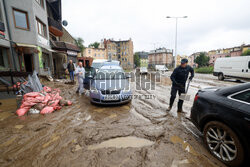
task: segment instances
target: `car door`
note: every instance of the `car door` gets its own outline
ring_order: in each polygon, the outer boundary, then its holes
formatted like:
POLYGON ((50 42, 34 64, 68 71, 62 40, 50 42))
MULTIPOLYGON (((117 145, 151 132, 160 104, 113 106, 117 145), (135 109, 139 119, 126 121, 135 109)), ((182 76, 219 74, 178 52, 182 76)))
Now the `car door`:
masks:
POLYGON ((238 107, 240 114, 239 112, 237 116, 239 119, 238 123, 240 128, 240 129, 244 135, 247 139, 250 139, 250 88, 245 90, 244 90, 233 94, 229 96, 230 99, 236 102, 238 102, 238 104, 241 104, 238 107))
POLYGON ((250 56, 248 59, 247 57, 246 65, 244 71, 244 78, 246 78, 250 79, 250 56))

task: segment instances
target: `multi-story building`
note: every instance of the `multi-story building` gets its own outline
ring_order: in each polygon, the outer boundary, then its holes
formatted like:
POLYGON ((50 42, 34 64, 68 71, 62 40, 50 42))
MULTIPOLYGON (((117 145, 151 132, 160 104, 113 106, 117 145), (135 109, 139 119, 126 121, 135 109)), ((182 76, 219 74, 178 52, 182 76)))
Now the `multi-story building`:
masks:
POLYGON ((199 64, 195 63, 195 59, 203 52, 195 52, 197 53, 193 53, 190 57, 189 55, 189 65, 194 68, 198 67, 198 65, 199 64))
POLYGON ((149 68, 155 68, 155 65, 164 65, 168 67, 169 68, 173 67, 174 58, 173 57, 173 50, 168 49, 164 48, 158 48, 160 49, 153 50, 149 52, 148 57, 148 64, 149 68))
POLYGON ((177 55, 176 62, 177 60, 177 66, 181 65, 181 60, 185 58, 186 59, 188 59, 189 63, 191 61, 191 57, 184 55, 177 55))
POLYGON ((0 34, 5 34, 5 38, 0 40, 0 46, 5 46, 0 57, 0 62, 4 67, 0 69, 7 69, 10 67, 17 71, 31 72, 35 70, 41 75, 51 75, 60 67, 56 66, 63 63, 57 60, 57 58, 63 55, 70 56, 72 53, 68 51, 78 51, 79 48, 70 44, 64 43, 56 44, 56 49, 54 46, 50 41, 60 41, 60 37, 64 37, 65 33, 61 23, 62 22, 61 13, 61 0, 0 0, 0 27, 4 28, 5 31, 1 30, 0 34), (3 61, 1 62, 1 56, 3 61))
POLYGON ((50 74, 52 65, 52 53, 50 48, 49 37, 47 11, 46 0, 17 0, 2 0, 6 16, 6 22, 8 26, 9 38, 12 42, 12 46, 14 47, 12 55, 12 59, 16 70, 31 72, 35 69, 39 74, 44 75, 50 74))
POLYGON ((121 62, 121 66, 125 69, 130 69, 134 68, 134 63, 133 46, 133 42, 131 39, 127 40, 121 40, 117 41, 110 39, 106 40, 105 38, 104 40, 104 45, 106 49, 108 59, 117 60, 121 62))
POLYGON ((108 59, 107 54, 107 53, 106 49, 101 47, 97 48, 91 47, 87 47, 89 48, 85 48, 83 52, 83 56, 86 57, 92 57, 94 59, 108 59))
POLYGON ((11 55, 11 47, 10 49, 11 44, 9 36, 8 25, 6 19, 6 15, 5 4, 3 0, 0 0, 0 71, 5 71, 10 69, 14 70, 15 69, 13 57, 11 55))
POLYGON ((141 51, 143 52, 137 52, 139 56, 140 66, 141 67, 147 67, 148 69, 148 61, 149 63, 148 58, 148 52, 147 52, 141 51))
POLYGON ((242 46, 238 46, 240 47, 235 47, 231 48, 230 55, 230 57, 236 57, 241 56, 242 52, 243 54, 243 50, 242 46))

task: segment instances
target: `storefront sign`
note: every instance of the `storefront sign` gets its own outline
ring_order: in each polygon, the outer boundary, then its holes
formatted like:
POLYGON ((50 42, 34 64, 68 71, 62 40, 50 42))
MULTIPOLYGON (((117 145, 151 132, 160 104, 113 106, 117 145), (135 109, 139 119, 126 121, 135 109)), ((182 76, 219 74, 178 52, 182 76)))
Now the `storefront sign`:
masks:
POLYGON ((73 55, 77 56, 77 52, 67 50, 67 54, 69 55, 73 55))

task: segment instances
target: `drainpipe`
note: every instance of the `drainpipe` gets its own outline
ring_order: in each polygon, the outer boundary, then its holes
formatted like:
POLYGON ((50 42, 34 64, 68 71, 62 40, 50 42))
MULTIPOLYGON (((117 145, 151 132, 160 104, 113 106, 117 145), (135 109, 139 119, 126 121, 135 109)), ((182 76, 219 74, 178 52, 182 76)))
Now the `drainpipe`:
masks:
POLYGON ((12 38, 9 27, 9 21, 7 13, 5 0, 3 0, 3 6, 6 20, 6 24, 8 32, 9 39, 10 45, 11 60, 12 60, 14 67, 15 71, 17 71, 17 68, 14 56, 14 53, 12 45, 12 38))

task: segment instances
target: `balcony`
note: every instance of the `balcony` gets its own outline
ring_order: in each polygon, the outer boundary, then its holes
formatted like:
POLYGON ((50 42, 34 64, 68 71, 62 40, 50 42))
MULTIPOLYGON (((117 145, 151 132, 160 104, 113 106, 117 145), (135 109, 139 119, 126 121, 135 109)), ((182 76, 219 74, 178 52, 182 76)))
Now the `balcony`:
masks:
POLYGON ((4 32, 5 31, 5 27, 4 23, 0 21, 0 31, 4 32))
POLYGON ((58 50, 61 51, 65 51, 69 50, 77 52, 80 52, 80 48, 79 50, 78 46, 75 45, 70 43, 59 41, 54 41, 50 40, 50 42, 52 49, 58 50))
POLYGON ((57 21, 52 18, 48 17, 48 19, 49 31, 56 36, 61 36, 63 35, 62 26, 61 22, 57 21))

